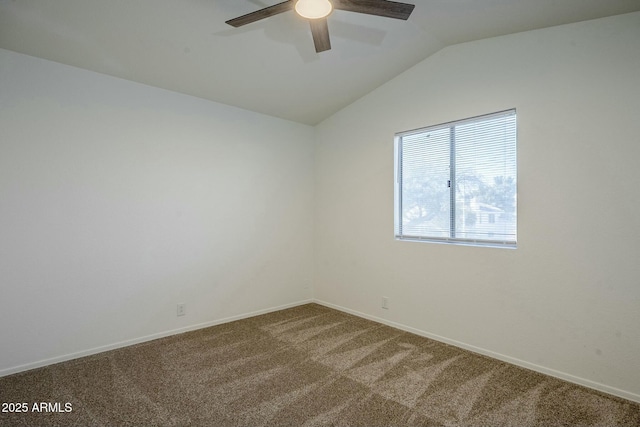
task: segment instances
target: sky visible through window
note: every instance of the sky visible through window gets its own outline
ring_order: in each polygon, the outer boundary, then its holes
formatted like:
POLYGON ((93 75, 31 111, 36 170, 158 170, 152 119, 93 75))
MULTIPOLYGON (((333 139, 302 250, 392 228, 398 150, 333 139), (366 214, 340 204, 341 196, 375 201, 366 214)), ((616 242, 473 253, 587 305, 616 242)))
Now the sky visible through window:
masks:
POLYGON ((514 112, 430 128, 400 136, 399 140, 401 156, 399 167, 401 187, 400 197, 402 224, 396 224, 396 234, 402 237, 433 238, 509 242, 516 243, 516 176, 516 117, 514 112))

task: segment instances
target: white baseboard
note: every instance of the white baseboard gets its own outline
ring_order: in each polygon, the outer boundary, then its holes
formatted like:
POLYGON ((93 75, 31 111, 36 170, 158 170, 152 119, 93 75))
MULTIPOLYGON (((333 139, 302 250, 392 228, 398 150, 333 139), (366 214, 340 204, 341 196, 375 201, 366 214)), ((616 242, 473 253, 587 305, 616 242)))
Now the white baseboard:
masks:
POLYGON ((640 395, 542 366, 508 356, 485 349, 444 337, 371 315, 317 299, 309 299, 292 303, 260 310, 171 330, 80 351, 0 370, 0 377, 100 353, 169 336, 213 326, 302 305, 310 303, 315 303, 364 318, 415 334, 480 354, 573 383, 632 401, 640 403, 640 395))
POLYGON ((317 299, 314 299, 313 302, 321 305, 361 317, 421 336, 480 354, 518 366, 576 384, 602 392, 636 402, 640 403, 640 395, 569 374, 498 353, 451 339, 434 334, 381 318, 317 299))
POLYGON ((229 317, 192 325, 123 341, 63 355, 0 370, 0 377, 30 370, 83 357, 88 356, 153 340, 182 333, 205 328, 238 320, 285 309, 315 302, 311 299, 296 302, 229 317))

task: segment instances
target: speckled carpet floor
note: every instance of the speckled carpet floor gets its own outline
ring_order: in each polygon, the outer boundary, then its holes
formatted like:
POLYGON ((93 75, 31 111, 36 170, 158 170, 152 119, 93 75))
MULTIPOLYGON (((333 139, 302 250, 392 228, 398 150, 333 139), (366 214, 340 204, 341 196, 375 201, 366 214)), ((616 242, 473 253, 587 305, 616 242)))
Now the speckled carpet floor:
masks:
POLYGON ((5 377, 0 379, 0 402, 28 403, 27 413, 0 412, 0 425, 5 426, 193 426, 587 426, 640 426, 640 405, 353 316, 315 304, 302 306, 170 337, 5 377))

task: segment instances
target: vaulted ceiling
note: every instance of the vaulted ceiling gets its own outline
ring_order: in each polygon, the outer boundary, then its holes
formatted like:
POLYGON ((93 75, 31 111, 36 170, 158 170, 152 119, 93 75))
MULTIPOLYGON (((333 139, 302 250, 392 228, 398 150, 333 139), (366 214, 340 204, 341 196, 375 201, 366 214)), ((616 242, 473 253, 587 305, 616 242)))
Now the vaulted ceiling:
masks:
POLYGON ((321 53, 315 52, 308 23, 291 11, 238 28, 225 25, 226 20, 278 3, 280 0, 0 0, 0 47, 38 57, 307 124, 316 124, 405 70, 446 46, 469 41, 640 10, 639 0, 402 0, 417 5, 408 21, 404 21, 337 10, 328 17, 332 49, 321 53))

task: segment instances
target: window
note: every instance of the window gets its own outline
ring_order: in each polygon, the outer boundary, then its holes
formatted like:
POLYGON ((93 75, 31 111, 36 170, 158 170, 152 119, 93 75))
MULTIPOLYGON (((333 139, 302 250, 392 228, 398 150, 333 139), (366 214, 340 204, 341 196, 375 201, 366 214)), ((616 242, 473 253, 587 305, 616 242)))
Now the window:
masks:
POLYGON ((395 213, 395 235, 397 239, 418 240, 464 244, 510 247, 516 247, 517 203, 516 117, 515 110, 501 112, 396 134, 395 141, 396 168, 395 213))

